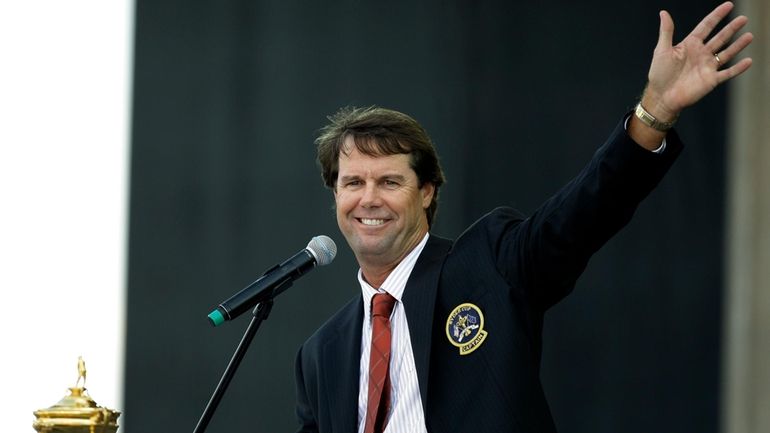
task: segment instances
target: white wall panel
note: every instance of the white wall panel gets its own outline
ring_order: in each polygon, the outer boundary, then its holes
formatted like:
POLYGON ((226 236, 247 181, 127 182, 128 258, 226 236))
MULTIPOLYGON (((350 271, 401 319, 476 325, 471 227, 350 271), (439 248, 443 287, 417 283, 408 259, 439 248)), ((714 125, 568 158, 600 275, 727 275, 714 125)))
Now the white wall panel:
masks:
POLYGON ((122 405, 123 350, 128 179, 130 82, 133 33, 133 2, 126 0, 78 0, 70 2, 34 0, 30 1, 0 1, 0 119, 0 293, 3 321, 0 331, 0 370, 6 385, 2 405, 3 431, 32 431, 33 411, 56 403, 77 379, 77 357, 82 354, 88 367, 87 389, 99 404, 120 409, 122 405))

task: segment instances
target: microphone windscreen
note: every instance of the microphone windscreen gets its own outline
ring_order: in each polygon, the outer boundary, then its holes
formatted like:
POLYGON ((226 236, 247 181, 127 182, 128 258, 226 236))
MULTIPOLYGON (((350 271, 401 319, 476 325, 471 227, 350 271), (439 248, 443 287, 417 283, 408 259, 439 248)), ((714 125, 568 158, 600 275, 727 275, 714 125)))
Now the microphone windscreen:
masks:
POLYGON ((335 257, 337 252, 337 247, 333 240, 327 236, 323 235, 318 235, 320 236, 313 237, 307 246, 308 251, 309 250, 316 260, 317 265, 323 266, 331 263, 335 257))

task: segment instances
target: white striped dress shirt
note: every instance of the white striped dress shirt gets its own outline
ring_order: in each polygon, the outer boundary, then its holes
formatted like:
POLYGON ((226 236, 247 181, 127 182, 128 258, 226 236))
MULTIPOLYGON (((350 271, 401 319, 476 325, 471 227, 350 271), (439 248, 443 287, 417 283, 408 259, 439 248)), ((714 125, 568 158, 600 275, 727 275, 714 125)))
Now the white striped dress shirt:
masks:
POLYGON ((358 277, 363 295, 364 313, 362 334, 358 410, 358 433, 364 433, 368 394, 368 374, 371 345, 371 298, 379 292, 387 292, 397 300, 391 315, 391 355, 389 372, 392 389, 390 410, 386 427, 383 433, 427 433, 425 418, 421 401, 418 380, 407 320, 402 301, 405 285, 423 248, 427 242, 429 236, 427 233, 422 240, 397 266, 388 276, 381 287, 377 289, 370 286, 364 279, 359 268, 358 277))

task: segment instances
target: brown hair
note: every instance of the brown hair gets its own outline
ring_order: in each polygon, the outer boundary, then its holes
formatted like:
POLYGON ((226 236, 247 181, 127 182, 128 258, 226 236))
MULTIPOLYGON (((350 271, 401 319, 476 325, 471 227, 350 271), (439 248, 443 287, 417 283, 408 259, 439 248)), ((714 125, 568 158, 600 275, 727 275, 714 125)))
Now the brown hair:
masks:
POLYGON ((357 150, 363 154, 373 156, 400 154, 410 154, 410 165, 417 175, 421 187, 426 183, 431 183, 435 189, 432 201, 426 211, 427 221, 430 226, 435 218, 437 209, 439 188, 445 180, 435 148, 427 133, 421 125, 408 115, 393 110, 372 106, 367 108, 345 107, 327 119, 331 122, 321 129, 315 143, 317 147, 318 161, 321 167, 323 181, 328 188, 335 189, 339 168, 339 155, 345 139, 352 136, 357 150))

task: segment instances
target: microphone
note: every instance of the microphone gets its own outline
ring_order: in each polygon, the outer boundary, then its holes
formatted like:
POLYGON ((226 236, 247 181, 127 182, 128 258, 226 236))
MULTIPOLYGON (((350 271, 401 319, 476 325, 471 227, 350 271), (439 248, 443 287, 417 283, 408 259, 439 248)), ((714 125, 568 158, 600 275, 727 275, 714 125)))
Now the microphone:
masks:
POLYGON ((324 266, 332 262, 336 255, 337 249, 336 245, 332 239, 325 235, 321 235, 312 238, 305 249, 299 252, 284 262, 269 269, 258 279, 242 290, 223 302, 207 316, 213 326, 217 326, 227 320, 231 320, 261 302, 276 296, 291 286, 291 282, 313 269, 317 265, 324 266))

